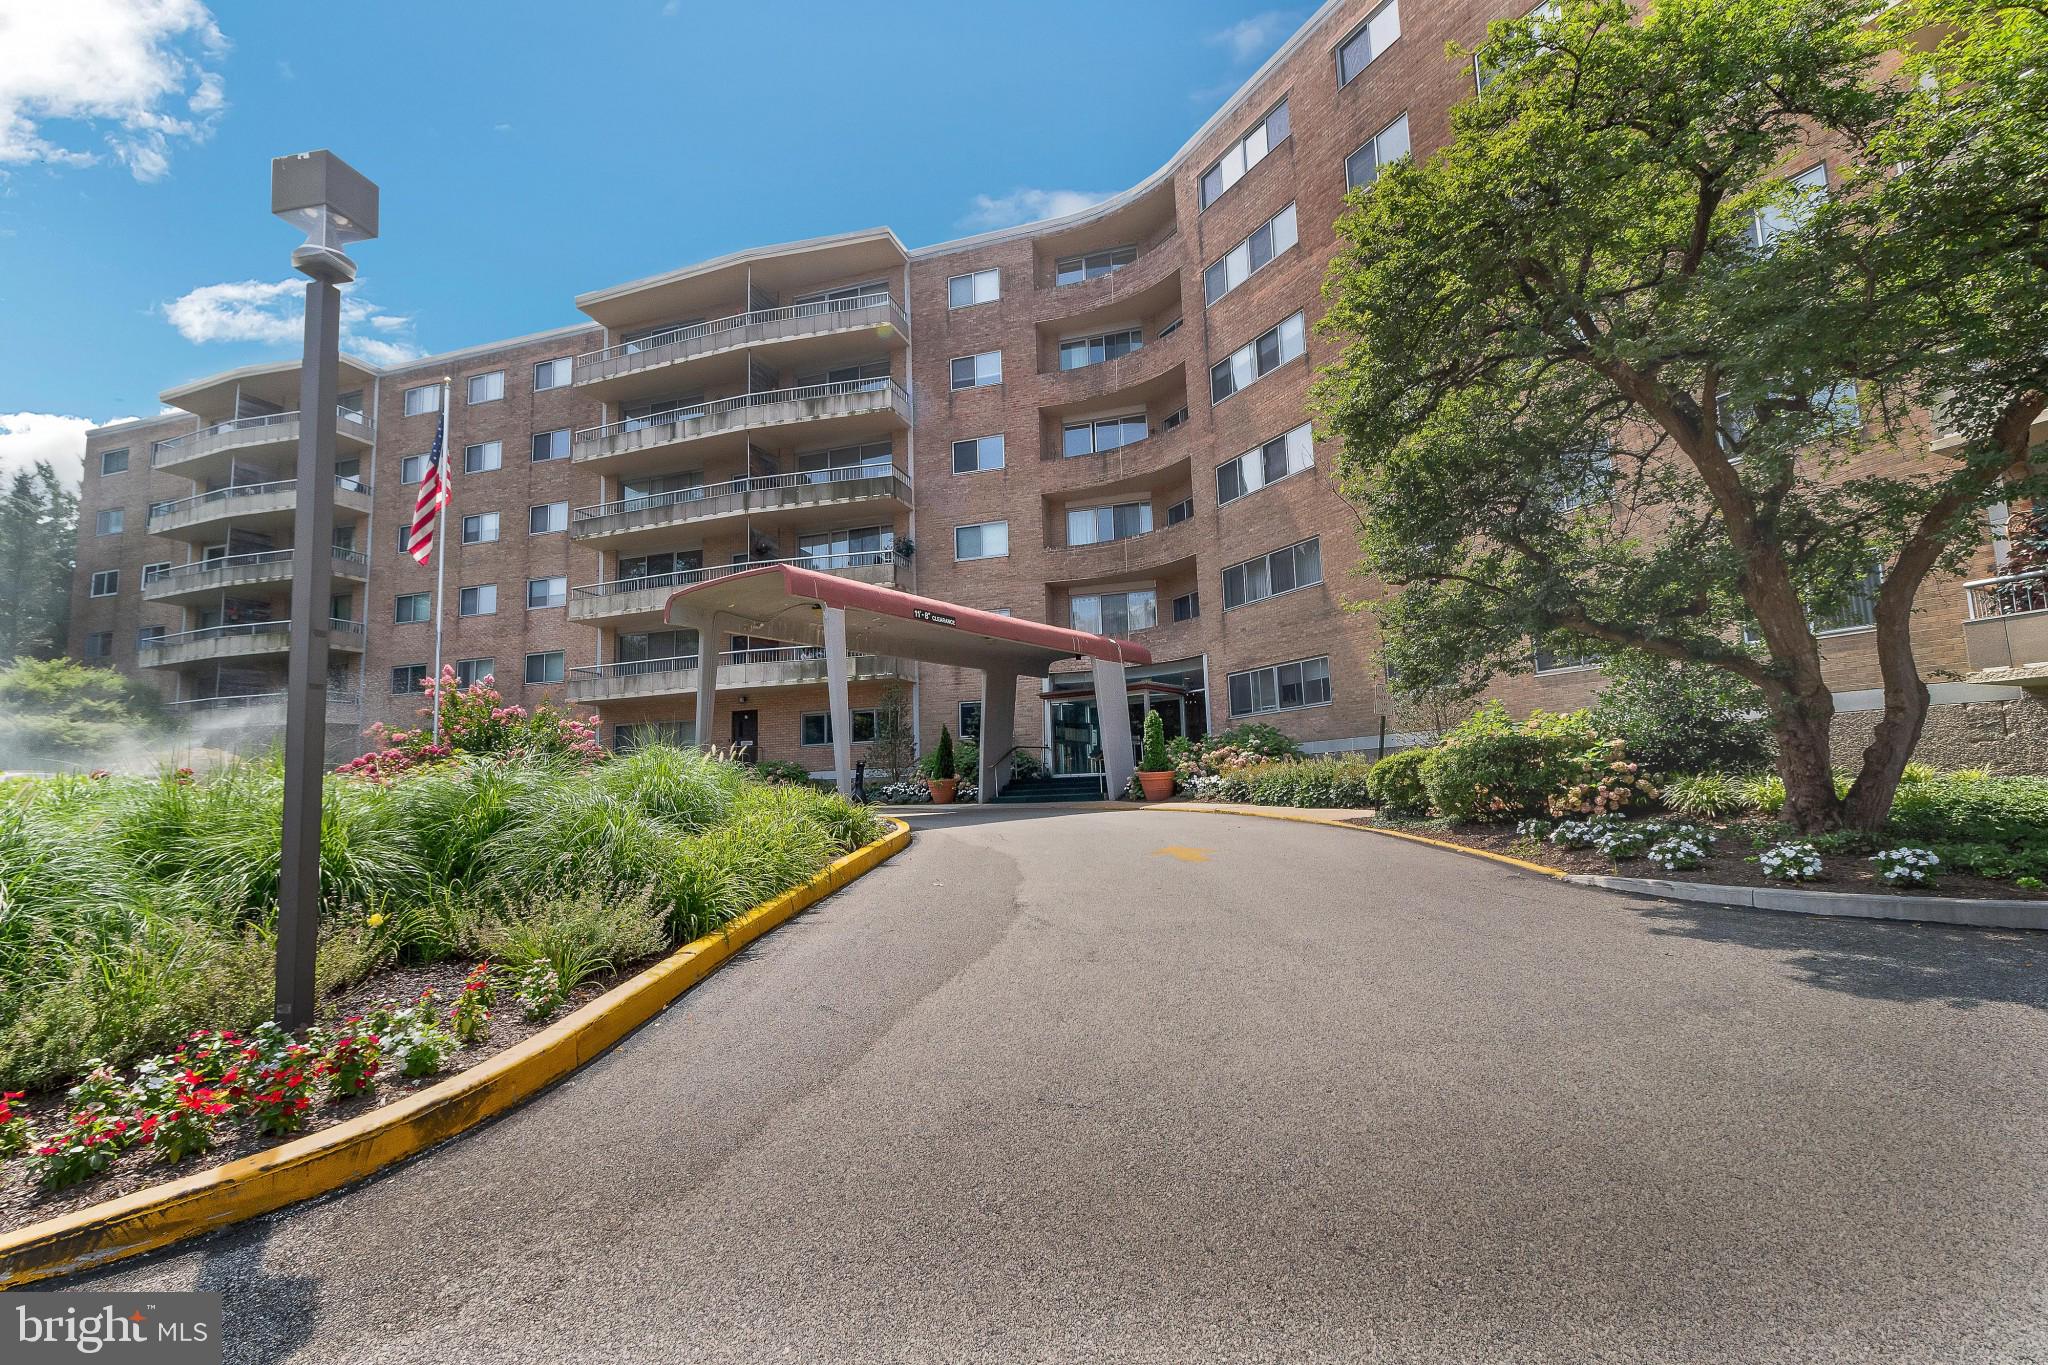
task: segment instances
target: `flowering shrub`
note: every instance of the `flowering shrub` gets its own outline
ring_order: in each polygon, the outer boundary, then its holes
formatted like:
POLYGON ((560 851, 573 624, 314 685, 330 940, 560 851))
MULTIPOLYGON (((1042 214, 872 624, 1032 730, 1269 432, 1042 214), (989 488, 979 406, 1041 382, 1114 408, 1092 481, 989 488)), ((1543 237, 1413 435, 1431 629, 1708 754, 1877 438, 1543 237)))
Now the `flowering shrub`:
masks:
POLYGON ((1810 842, 1790 842, 1778 844, 1764 850, 1759 856, 1759 863, 1765 876, 1771 879, 1798 882, 1818 879, 1824 874, 1820 855, 1810 842))
POLYGON ((1597 739, 1583 713, 1555 715, 1538 711, 1517 724, 1498 701, 1488 703, 1453 730, 1422 764, 1422 776, 1432 806, 1444 816, 1483 822, 1511 819, 1528 812, 1548 810, 1550 798, 1567 789, 1581 774, 1579 759, 1595 746, 1597 739))
POLYGON ((248 1043, 235 1031, 194 1030, 170 1056, 171 1065, 187 1074, 189 1084, 232 1086, 236 1079, 236 1068, 248 1043))
POLYGON ((469 973, 449 1014, 449 1027, 458 1044, 465 1047, 487 1038, 489 1029, 490 1008, 495 1002, 495 982, 491 963, 480 963, 469 973))
POLYGON ((314 1048, 304 1044, 293 1043, 286 1046, 281 1055, 261 1063, 250 1077, 244 1107, 262 1134, 275 1137, 286 1135, 303 1127, 305 1111, 310 1107, 318 1055, 314 1048))
POLYGON ((1551 821, 1539 818, 1528 818, 1517 823, 1516 832, 1518 838, 1535 841, 1541 841, 1548 837, 1552 828, 1551 821))
POLYGON ((105 1113, 125 1113, 141 1107, 142 1096, 111 1066, 101 1059, 93 1059, 86 1075, 66 1092, 70 1109, 75 1113, 93 1110, 105 1113))
POLYGON ((531 710, 519 705, 507 706, 488 676, 462 688, 452 665, 444 667, 440 678, 421 680, 426 705, 419 714, 430 719, 438 707, 441 729, 439 742, 434 742, 431 724, 408 730, 392 730, 377 722, 366 733, 374 748, 336 770, 341 774, 379 782, 389 781, 416 767, 461 754, 483 754, 522 757, 568 757, 587 767, 607 756, 599 738, 598 716, 577 719, 544 701, 531 710))
POLYGON ((404 1079, 417 1079, 434 1074, 443 1068, 449 1055, 459 1047, 456 1039, 441 1023, 433 989, 428 989, 421 994, 415 1006, 396 1015, 385 1043, 386 1054, 398 1062, 404 1079))
POLYGON ((1566 849, 1583 849, 1592 847, 1604 828, 1607 821, 1581 820, 1567 820, 1559 823, 1549 831, 1546 839, 1554 846, 1566 849))
POLYGON ((1551 816, 1618 814, 1639 800, 1655 800, 1659 793, 1635 763, 1627 760, 1625 742, 1614 738, 1581 753, 1573 759, 1564 790, 1547 798, 1546 805, 1551 816))
POLYGON ((1922 886, 1932 884, 1934 870, 1940 865, 1941 860, 1933 851, 1922 848, 1907 847, 1881 851, 1875 855, 1876 875, 1881 882, 1894 886, 1922 886))
POLYGON ((1367 787, 1372 762, 1358 755, 1255 763, 1218 776, 1215 799, 1279 806, 1365 808, 1373 803, 1367 787))
POLYGON ((548 1018, 560 1007, 566 997, 560 978, 552 965, 544 960, 535 960, 529 964, 517 979, 513 990, 529 1021, 539 1021, 548 1018))
POLYGON ((317 1064, 316 1073, 326 1078, 330 1094, 338 1099, 364 1094, 374 1083, 382 1062, 382 1038, 377 1032, 355 1027, 365 1022, 362 1016, 353 1016, 345 1022, 343 1033, 335 1039, 317 1064))
POLYGON ((1648 826, 1616 822, 1603 827, 1596 832, 1591 846, 1617 863, 1641 857, 1646 853, 1657 831, 1648 826))
POLYGON ((217 1121, 232 1107, 221 1092, 203 1085, 181 1088, 167 1110, 145 1116, 143 1121, 153 1129, 148 1137, 164 1161, 174 1164, 211 1148, 217 1121))
POLYGON ((23 1092, 0 1092, 0 1161, 17 1156, 28 1149, 30 1133, 27 1117, 13 1109, 13 1102, 23 1097, 23 1092))
POLYGON ((30 1162, 37 1181, 45 1190, 54 1191, 65 1189, 97 1176, 109 1168, 118 1152, 121 1132, 113 1129, 101 1110, 87 1110, 74 1114, 68 1126, 33 1149, 30 1162))
POLYGON ((1650 862, 1665 871, 1689 870, 1699 867, 1708 855, 1710 844, 1703 838, 1691 833, 1678 833, 1664 836, 1649 847, 1646 856, 1650 862))

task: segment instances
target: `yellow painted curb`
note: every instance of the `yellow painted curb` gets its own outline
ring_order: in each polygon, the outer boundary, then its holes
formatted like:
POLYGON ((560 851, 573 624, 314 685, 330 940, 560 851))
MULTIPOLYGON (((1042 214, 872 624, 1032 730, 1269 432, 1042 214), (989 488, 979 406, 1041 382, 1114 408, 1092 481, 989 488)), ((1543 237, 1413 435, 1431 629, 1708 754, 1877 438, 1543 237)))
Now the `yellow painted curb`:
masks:
POLYGON ((1508 866, 1560 880, 1570 875, 1565 871, 1510 856, 1405 831, 1356 824, 1334 818, 1292 811, 1181 804, 1161 804, 1142 807, 1149 810, 1244 816, 1319 825, 1405 840, 1508 866))
POLYGON ((893 829, 887 835, 834 861, 812 879, 756 907, 720 929, 682 946, 656 964, 538 1034, 417 1094, 335 1126, 224 1165, 0 1235, 0 1288, 10 1288, 94 1267, 159 1248, 340 1188, 418 1153, 520 1103, 589 1062, 632 1032, 756 939, 902 850, 911 840, 904 821, 882 817, 893 829))

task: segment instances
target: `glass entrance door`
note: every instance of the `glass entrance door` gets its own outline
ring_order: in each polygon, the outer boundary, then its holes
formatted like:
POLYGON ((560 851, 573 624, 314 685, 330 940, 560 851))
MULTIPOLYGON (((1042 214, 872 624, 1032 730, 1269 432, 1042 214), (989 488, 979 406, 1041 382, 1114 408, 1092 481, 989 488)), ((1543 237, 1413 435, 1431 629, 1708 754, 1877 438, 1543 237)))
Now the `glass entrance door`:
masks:
POLYGON ((1100 748, 1097 730, 1097 709, 1093 700, 1054 701, 1051 705, 1051 735, 1052 771, 1057 775, 1097 773, 1101 771, 1100 748))

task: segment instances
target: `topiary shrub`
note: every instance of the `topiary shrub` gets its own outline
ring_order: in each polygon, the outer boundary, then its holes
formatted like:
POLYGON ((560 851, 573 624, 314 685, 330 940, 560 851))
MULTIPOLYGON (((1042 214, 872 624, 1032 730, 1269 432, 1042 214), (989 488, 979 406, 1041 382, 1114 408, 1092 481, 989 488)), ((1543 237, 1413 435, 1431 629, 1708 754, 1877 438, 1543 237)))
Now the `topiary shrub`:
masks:
MULTIPOLYGON (((979 757, 977 744, 970 740, 952 741, 942 728, 942 740, 950 743, 953 770, 952 775, 971 782, 979 777, 979 757)), ((918 772, 928 778, 941 776, 939 769, 939 748, 935 746, 933 751, 918 761, 918 772)))
POLYGON ((1171 764, 1168 757, 1162 716, 1156 711, 1150 711, 1146 715, 1143 730, 1142 754, 1139 765, 1141 771, 1156 773, 1170 770, 1171 764))
POLYGON ((1423 767, 1435 751, 1431 748, 1416 748, 1398 752, 1382 758, 1372 766, 1366 778, 1367 790, 1374 803, 1384 811, 1403 814, 1427 814, 1430 807, 1428 791, 1422 776, 1423 767))
POLYGON ((1538 711, 1517 725, 1496 700, 1488 703, 1450 733, 1421 767, 1430 802, 1438 813, 1458 819, 1485 822, 1514 819, 1525 814, 1546 811, 1550 797, 1564 792, 1581 774, 1581 757, 1597 743, 1597 734, 1584 712, 1557 715, 1538 711))
POLYGON ((932 759, 932 776, 939 780, 956 779, 957 773, 953 741, 949 729, 942 725, 940 740, 932 759))

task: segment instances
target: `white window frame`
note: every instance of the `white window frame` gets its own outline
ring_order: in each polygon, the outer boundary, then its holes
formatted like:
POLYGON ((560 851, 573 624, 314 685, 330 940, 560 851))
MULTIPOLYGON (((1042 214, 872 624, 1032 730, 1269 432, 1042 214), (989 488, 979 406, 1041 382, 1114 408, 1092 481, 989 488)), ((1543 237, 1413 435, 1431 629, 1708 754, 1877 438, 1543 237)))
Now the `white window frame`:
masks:
POLYGON ((998 386, 1003 383, 1001 350, 996 350, 955 357, 951 361, 950 374, 951 389, 955 392, 984 387, 998 386), (971 370, 971 383, 961 383, 959 367, 963 361, 968 362, 971 370))
POLYGON ((462 515, 460 530, 460 544, 475 545, 494 543, 500 539, 502 521, 500 513, 492 511, 462 515))
POLYGON ((1398 0, 1389 0, 1365 19, 1338 45, 1335 54, 1339 88, 1347 86, 1360 76, 1401 37, 1401 27, 1398 0), (1352 49, 1363 38, 1368 49, 1362 62, 1351 65, 1352 49))
POLYGON ((130 448, 123 447, 117 449, 101 451, 99 457, 100 477, 111 477, 127 472, 131 464, 130 448), (108 462, 116 457, 120 459, 120 467, 116 469, 108 469, 108 462))
POLYGON ((123 534, 125 527, 125 509, 118 507, 97 510, 95 517, 95 536, 113 536, 123 534))
POLYGON ((437 383, 405 389, 403 397, 403 414, 408 417, 440 412, 441 385, 437 383))
POLYGON ((471 375, 466 378, 466 406, 476 406, 504 400, 506 390, 506 371, 499 370, 471 375), (484 396, 478 397, 480 390, 484 396))
POLYGON ((571 428, 564 428, 532 433, 532 438, 534 442, 547 437, 551 454, 544 456, 534 455, 531 462, 535 463, 552 462, 570 458, 573 440, 571 428), (560 438, 560 454, 553 453, 557 437, 560 438))
POLYGON ((1072 629, 1119 638, 1142 631, 1156 628, 1159 623, 1157 585, 1148 587, 1104 590, 1070 594, 1068 601, 1069 625, 1072 629), (1122 630, 1112 631, 1107 628, 1103 607, 1104 601, 1110 598, 1122 598, 1125 624, 1122 630), (1132 599, 1149 599, 1150 619, 1139 625, 1132 622, 1132 599), (1094 624, 1087 623, 1080 608, 1082 603, 1093 603, 1092 608, 1087 614, 1094 624))
MULTIPOLYGON (((833 741, 831 733, 831 713, 827 711, 806 711, 800 715, 799 748, 816 748, 829 747, 833 741), (813 740, 805 737, 812 721, 821 721, 822 739, 813 740)), ((850 742, 854 744, 871 743, 879 723, 879 708, 850 708, 850 718, 853 732, 850 742), (865 739, 860 736, 862 716, 867 718, 868 735, 865 739)))
POLYGON ((418 624, 430 622, 432 618, 432 607, 431 594, 424 592, 399 593, 394 597, 393 624, 418 624), (415 604, 418 614, 410 616, 404 614, 402 605, 407 603, 415 604))
POLYGON ((953 441, 953 461, 952 472, 957 475, 997 471, 1006 468, 1005 437, 1001 432, 986 436, 953 441), (961 457, 963 447, 972 447, 972 462, 968 467, 962 468, 961 457), (991 447, 993 451, 992 461, 987 458, 991 447))
POLYGON ((1312 425, 1303 423, 1217 466, 1216 471, 1217 504, 1223 506, 1239 501, 1266 487, 1315 468, 1312 425), (1276 478, 1268 478, 1266 472, 1266 454, 1275 444, 1283 447, 1285 471, 1276 478), (1234 469, 1237 486, 1242 490, 1226 496, 1226 472, 1234 469))
POLYGON ((1198 205, 1202 211, 1213 205, 1279 144, 1291 135, 1291 120, 1288 110, 1288 99, 1283 97, 1241 137, 1203 170, 1197 180, 1198 205), (1211 174, 1216 174, 1218 186, 1212 194, 1209 187, 1211 174), (1276 118, 1281 126, 1276 136, 1273 128, 1276 118))
POLYGON ((559 684, 566 680, 566 652, 562 650, 530 652, 525 655, 523 675, 524 685, 543 686, 559 684), (543 676, 536 678, 534 674, 536 661, 549 661, 553 660, 551 668, 544 662, 542 669, 543 676), (555 676, 544 676, 551 671, 555 676))
POLYGON ((1817 202, 1824 201, 1831 191, 1828 163, 1824 160, 1786 177, 1787 183, 1803 197, 1795 205, 1763 207, 1754 211, 1749 238, 1753 249, 1761 252, 1768 251, 1780 237, 1798 228, 1817 202))
POLYGON ((92 573, 89 585, 89 596, 93 598, 103 598, 117 596, 119 591, 120 570, 117 568, 98 571, 92 573))
POLYGON ((391 666, 391 695, 398 696, 417 695, 428 674, 429 664, 422 662, 409 664, 391 666), (406 679, 405 685, 400 685, 401 676, 406 679))
POLYGON ((502 441, 492 440, 465 445, 463 455, 463 469, 465 474, 476 474, 499 471, 503 466, 502 441))
POLYGON ((1154 528, 1152 505, 1148 499, 1066 508, 1067 546, 1072 547, 1117 543, 1151 533, 1154 528), (1116 514, 1127 509, 1136 509, 1140 528, 1128 535, 1119 536, 1115 532, 1116 514), (1101 515, 1107 513, 1110 525, 1108 536, 1097 535, 1101 515), (1075 539, 1075 530, 1084 517, 1090 539, 1075 539))
POLYGON ((493 655, 457 660, 454 665, 457 677, 457 686, 467 687, 488 679, 495 683, 495 659, 493 655))
POLYGON ((1152 435, 1147 413, 1141 412, 1087 419, 1062 424, 1061 433, 1061 453, 1063 458, 1079 458, 1125 448, 1149 439, 1152 435), (1099 437, 1104 427, 1114 427, 1120 436, 1135 422, 1139 426, 1141 434, 1105 447, 1100 444, 1099 437), (1084 431, 1088 434, 1090 448, 1084 451, 1068 449, 1068 436, 1084 431))
POLYGON ((1381 170, 1393 161, 1412 155, 1408 116, 1405 111, 1351 153, 1345 160, 1345 169, 1347 190, 1357 190, 1375 183, 1381 170), (1353 176, 1353 163, 1360 155, 1369 150, 1373 153, 1372 174, 1361 181, 1353 176))
POLYGON ((1291 203, 1256 228, 1203 271, 1205 307, 1211 307, 1298 243, 1297 203, 1291 203), (1261 233, 1265 235, 1265 259, 1254 262, 1261 233), (1221 289, 1214 288, 1220 278, 1221 289))
POLYGON ((545 575, 527 579, 526 610, 547 610, 566 606, 568 598, 568 584, 566 575, 545 575), (547 591, 543 594, 544 600, 538 602, 534 601, 534 588, 540 584, 548 585, 547 591))
POLYGON ((1279 370, 1305 354, 1305 313, 1297 311, 1236 350, 1226 359, 1210 368, 1212 406, 1240 393, 1259 380, 1279 370), (1275 337, 1278 358, 1269 369, 1258 370, 1260 344, 1269 337, 1275 337), (1216 394, 1218 372, 1227 373, 1232 385, 1229 393, 1216 394))
POLYGON ((497 615, 497 584, 486 584, 463 586, 458 589, 458 616, 464 618, 497 615), (477 606, 474 610, 469 609, 472 602, 477 606), (487 599, 489 604, 487 610, 483 604, 487 599))
POLYGON ((416 485, 422 482, 429 458, 428 454, 424 453, 400 457, 400 477, 401 485, 416 485))
POLYGON ((528 535, 549 535, 566 533, 569 523, 569 503, 565 500, 530 506, 528 535), (545 513, 546 525, 536 528, 535 524, 535 513, 545 513))
POLYGON ((1001 296, 999 268, 988 268, 950 277, 948 282, 949 310, 961 309, 999 300, 1001 296))
POLYGON ((1319 536, 1312 536, 1224 567, 1222 574, 1224 589, 1223 609, 1227 613, 1321 585, 1324 581, 1319 536), (1272 587, 1272 560, 1281 554, 1289 557, 1289 572, 1294 580, 1290 587, 1276 590, 1272 587), (1299 576, 1300 550, 1314 546, 1316 578, 1304 580, 1299 576), (1264 590, 1256 595, 1250 595, 1254 565, 1263 566, 1264 590), (1238 600, 1233 603, 1230 585, 1232 573, 1238 573, 1241 587, 1238 600))
POLYGON ((1141 352, 1145 346, 1143 326, 1130 326, 1100 333, 1062 338, 1059 343, 1060 370, 1064 373, 1094 367, 1141 352), (1066 364, 1067 349, 1078 345, 1087 347, 1090 355, 1099 347, 1102 352, 1101 358, 1091 358, 1072 366, 1066 364), (1108 344, 1112 339, 1127 340, 1129 344, 1124 351, 1114 356, 1108 355, 1108 344))
POLYGON ((1330 676, 1328 655, 1286 661, 1226 674, 1225 694, 1226 715, 1230 717, 1251 716, 1314 708, 1334 704, 1334 688, 1330 676), (1299 677, 1305 696, 1310 666, 1320 666, 1320 679, 1325 695, 1318 700, 1287 705, 1280 702, 1280 675, 1282 670, 1292 668, 1301 670, 1299 677), (1246 678, 1252 705, 1246 709, 1238 709, 1234 684, 1238 678, 1246 678), (1262 675, 1271 676, 1272 706, 1258 705, 1258 682, 1262 675))
POLYGON ((980 560, 1007 558, 1009 553, 1009 529, 1007 519, 964 524, 954 527, 953 542, 955 562, 970 562, 980 560), (1001 542, 1001 550, 965 555, 961 554, 961 535, 969 530, 982 533, 980 538, 985 544, 991 531, 995 531, 1001 542))
POLYGON ((1105 248, 1056 259, 1054 266, 1055 274, 1055 287, 1067 287, 1112 274, 1135 263, 1137 258, 1137 249, 1134 244, 1105 248), (1077 273, 1079 278, 1069 279, 1060 278, 1070 273, 1077 273))
POLYGON ((573 357, 554 357, 533 364, 533 391, 537 393, 570 386, 573 381, 573 357))

